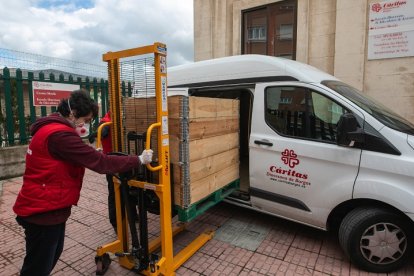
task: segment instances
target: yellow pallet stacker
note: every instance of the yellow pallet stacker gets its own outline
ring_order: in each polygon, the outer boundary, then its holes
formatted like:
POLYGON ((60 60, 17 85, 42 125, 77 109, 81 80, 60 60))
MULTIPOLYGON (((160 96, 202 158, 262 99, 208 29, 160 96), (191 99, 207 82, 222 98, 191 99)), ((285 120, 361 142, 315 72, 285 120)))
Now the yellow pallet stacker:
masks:
POLYGON ((166 57, 167 53, 166 45, 158 42, 152 45, 115 52, 109 52, 103 55, 103 59, 108 65, 108 90, 112 123, 103 123, 98 129, 97 147, 99 147, 102 128, 111 124, 113 151, 119 154, 128 153, 130 136, 145 139, 144 145, 146 149, 151 149, 151 134, 156 129, 158 160, 158 164, 147 164, 147 169, 157 176, 153 179, 158 179, 158 183, 151 183, 133 174, 121 174, 114 177, 115 200, 117 220, 117 240, 97 248, 95 260, 97 266, 96 275, 103 275, 109 267, 111 260, 108 253, 112 251, 119 259, 119 264, 128 269, 147 275, 174 275, 176 270, 202 246, 213 237, 213 232, 205 232, 199 236, 177 254, 173 255, 173 235, 183 230, 185 225, 179 222, 172 225, 172 205, 170 177, 167 89, 166 57), (129 78, 121 73, 127 71, 126 75, 135 76, 136 66, 144 70, 144 78, 134 78, 132 92, 137 93, 149 91, 155 93, 156 109, 156 122, 150 125, 145 134, 125 133, 125 126, 123 126, 123 118, 132 114, 126 114, 122 92, 122 81, 129 78), (159 202, 160 230, 160 236, 154 240, 148 241, 148 232, 147 209, 145 195, 150 192, 156 195, 159 202), (139 221, 139 237, 133 217, 129 195, 131 187, 136 190, 138 199, 139 221), (131 63, 132 59, 151 56, 151 62, 141 63, 137 62, 131 63), (161 247, 160 256, 153 253, 161 247), (152 73, 145 73, 149 67, 152 73), (153 80, 153 87, 147 85, 153 80), (120 59, 126 60, 124 65, 120 59))

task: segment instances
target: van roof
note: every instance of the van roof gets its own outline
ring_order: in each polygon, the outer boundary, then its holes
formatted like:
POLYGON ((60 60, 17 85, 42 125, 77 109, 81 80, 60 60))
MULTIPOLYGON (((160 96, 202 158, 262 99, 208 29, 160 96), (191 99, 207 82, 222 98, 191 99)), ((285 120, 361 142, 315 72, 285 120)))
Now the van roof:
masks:
POLYGON ((280 80, 295 80, 303 82, 315 82, 319 83, 324 80, 337 80, 335 77, 316 68, 306 64, 282 58, 262 55, 238 55, 196 62, 168 68, 168 87, 193 86, 196 84, 221 83, 225 82, 230 83, 257 82, 280 80))

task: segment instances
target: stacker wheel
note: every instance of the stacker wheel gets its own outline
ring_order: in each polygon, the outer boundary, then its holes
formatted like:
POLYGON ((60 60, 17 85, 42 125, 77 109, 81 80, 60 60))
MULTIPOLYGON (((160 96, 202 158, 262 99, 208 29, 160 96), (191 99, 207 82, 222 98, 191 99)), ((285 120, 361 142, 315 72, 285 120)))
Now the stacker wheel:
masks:
POLYGON ((108 253, 106 253, 101 256, 97 256, 95 257, 96 269, 96 275, 104 275, 108 269, 111 263, 111 260, 108 253))

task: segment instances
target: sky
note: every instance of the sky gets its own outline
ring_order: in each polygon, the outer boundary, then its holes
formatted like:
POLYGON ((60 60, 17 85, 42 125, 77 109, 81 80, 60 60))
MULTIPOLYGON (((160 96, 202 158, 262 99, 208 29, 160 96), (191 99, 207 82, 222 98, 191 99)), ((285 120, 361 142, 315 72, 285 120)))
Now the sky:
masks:
POLYGON ((0 48, 1 48, 100 65, 106 65, 102 60, 102 54, 111 51, 116 51, 148 45, 158 42, 166 43, 168 49, 167 60, 168 66, 172 66, 192 62, 193 58, 193 0, 74 0, 70 1, 60 0, 6 0, 1 2, 0 17, 0 48))

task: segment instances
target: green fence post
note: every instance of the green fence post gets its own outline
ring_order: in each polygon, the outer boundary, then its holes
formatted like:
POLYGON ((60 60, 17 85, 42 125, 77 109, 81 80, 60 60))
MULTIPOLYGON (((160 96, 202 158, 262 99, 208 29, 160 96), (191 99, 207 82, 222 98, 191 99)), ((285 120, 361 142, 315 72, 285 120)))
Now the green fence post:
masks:
POLYGON ((4 87, 5 93, 5 98, 6 120, 6 126, 7 138, 9 145, 14 145, 14 126, 13 117, 12 104, 11 85, 10 72, 9 70, 6 66, 3 70, 4 87))
MULTIPOLYGON (((50 81, 55 82, 55 75, 52 73, 50 73, 49 76, 50 81)), ((56 112, 56 107, 54 106, 51 107, 51 111, 52 113, 56 112)))
POLYGON ((97 80, 95 77, 93 80, 93 93, 94 101, 98 103, 98 85, 97 80))
MULTIPOLYGON (((59 83, 65 83, 64 75, 61 73, 59 76, 59 83)), ((53 108, 54 108, 54 112, 56 112, 57 108, 58 107, 54 107, 52 108, 53 111, 53 108)))
POLYGON ((27 143, 26 123, 24 109, 23 89, 22 80, 22 72, 19 68, 16 71, 16 77, 17 97, 17 103, 19 123, 19 132, 20 144, 24 144, 27 143))
POLYGON ((35 122, 36 118, 36 111, 33 100, 33 82, 34 76, 33 72, 28 72, 28 81, 29 97, 30 115, 30 120, 31 124, 35 122))
POLYGON ((85 80, 85 88, 89 93, 90 96, 90 81, 89 77, 86 77, 85 80))
POLYGON ((81 89, 82 87, 82 78, 81 77, 77 77, 77 82, 80 86, 81 89))
MULTIPOLYGON (((46 108, 45 106, 41 106, 41 117, 45 117, 47 114, 46 108)), ((45 79, 44 72, 40 72, 39 75, 39 79, 40 81, 44 81, 45 79)))

